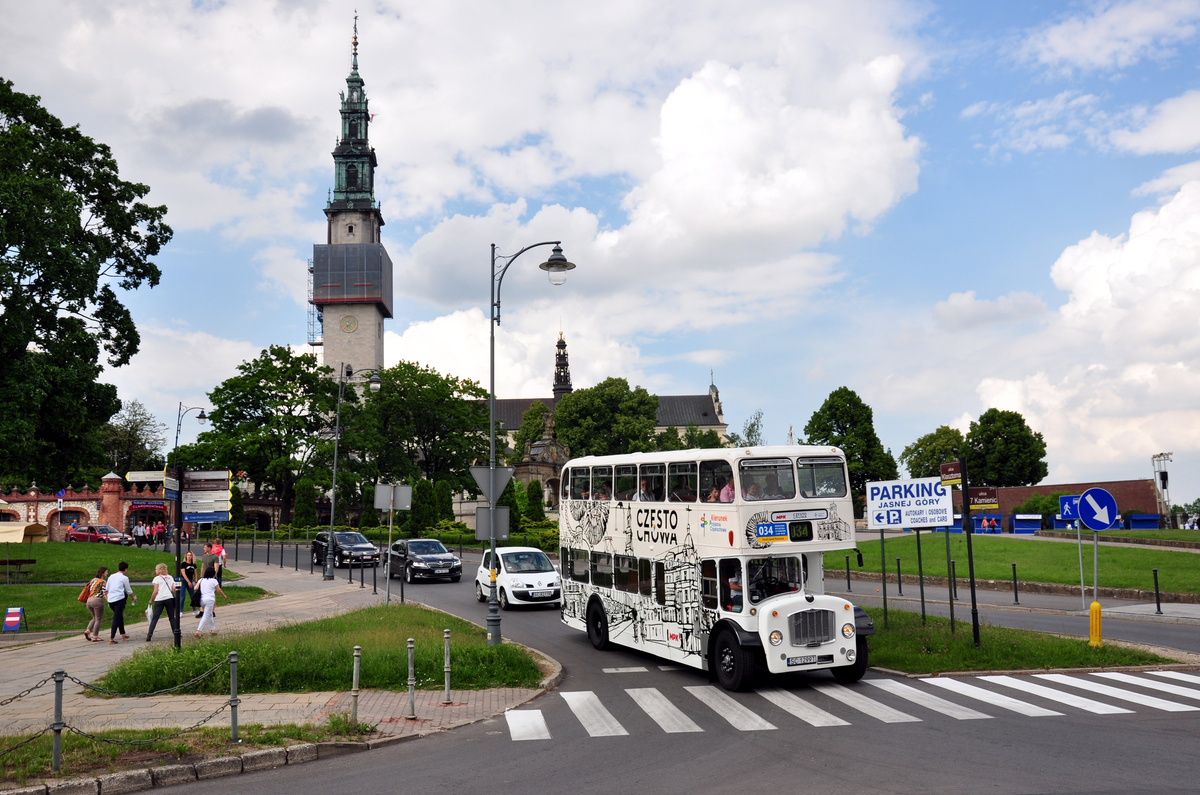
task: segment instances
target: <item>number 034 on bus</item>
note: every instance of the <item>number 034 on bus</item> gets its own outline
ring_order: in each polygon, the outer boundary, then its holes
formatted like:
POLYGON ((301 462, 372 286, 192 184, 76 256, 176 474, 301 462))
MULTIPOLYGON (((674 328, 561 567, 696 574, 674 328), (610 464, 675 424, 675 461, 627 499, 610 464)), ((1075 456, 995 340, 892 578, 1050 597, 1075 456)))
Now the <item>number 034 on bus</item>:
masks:
POLYGON ((561 481, 560 526, 564 624, 585 631, 597 650, 614 644, 643 650, 673 661, 715 673, 721 685, 734 691, 750 687, 758 668, 774 673, 827 668, 840 683, 858 681, 867 668, 867 637, 875 628, 864 610, 824 592, 823 554, 854 548, 853 515, 844 454, 837 448, 793 445, 584 457, 567 462, 561 481))

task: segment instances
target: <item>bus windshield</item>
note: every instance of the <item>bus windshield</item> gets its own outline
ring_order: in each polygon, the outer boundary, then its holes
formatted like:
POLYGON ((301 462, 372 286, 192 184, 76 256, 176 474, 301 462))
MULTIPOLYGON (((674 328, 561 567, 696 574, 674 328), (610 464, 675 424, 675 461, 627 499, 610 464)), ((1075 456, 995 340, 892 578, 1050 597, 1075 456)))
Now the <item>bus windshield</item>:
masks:
POLYGON ((792 463, 789 459, 753 459, 741 461, 739 465, 743 499, 752 501, 759 500, 775 500, 794 499, 796 494, 792 463))
POLYGON ((751 602, 755 603, 780 594, 801 591, 807 571, 800 557, 794 556, 782 556, 751 559, 748 564, 748 590, 751 602))

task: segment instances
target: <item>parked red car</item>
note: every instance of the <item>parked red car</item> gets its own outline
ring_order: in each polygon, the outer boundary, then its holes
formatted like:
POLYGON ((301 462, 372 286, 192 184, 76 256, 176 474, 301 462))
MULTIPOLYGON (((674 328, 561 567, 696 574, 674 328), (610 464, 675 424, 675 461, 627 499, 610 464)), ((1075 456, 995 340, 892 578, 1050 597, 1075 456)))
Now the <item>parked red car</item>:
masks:
POLYGON ((135 542, 132 536, 123 533, 111 525, 88 525, 79 527, 75 530, 67 532, 67 541, 74 542, 109 543, 129 546, 135 542))

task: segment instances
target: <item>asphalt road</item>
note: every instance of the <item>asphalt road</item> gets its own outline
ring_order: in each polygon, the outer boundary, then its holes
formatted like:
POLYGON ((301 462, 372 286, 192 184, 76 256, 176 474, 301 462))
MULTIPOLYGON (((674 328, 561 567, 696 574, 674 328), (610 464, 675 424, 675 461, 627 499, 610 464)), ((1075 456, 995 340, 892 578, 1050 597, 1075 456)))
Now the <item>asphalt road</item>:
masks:
MULTIPOLYGON (((595 652, 582 632, 563 627, 554 609, 534 608, 503 612, 502 634, 549 654, 563 663, 565 675, 560 687, 510 714, 449 732, 366 753, 189 786, 189 792, 288 792, 294 795, 327 795, 332 791, 382 793, 451 790, 457 793, 617 792, 655 790, 666 792, 997 792, 1193 792, 1200 770, 1193 739, 1200 728, 1200 678, 1185 682, 1140 673, 1134 683, 1077 675, 1064 682, 1015 676, 1018 687, 1051 688, 1035 693, 976 676, 960 680, 977 698, 937 687, 929 680, 902 679, 870 672, 864 682, 840 689, 827 674, 779 676, 759 683, 759 692, 724 694, 700 671, 666 668, 658 658, 627 650, 595 652), (1096 686, 1120 689, 1096 694, 1082 688, 1096 686), (1152 689, 1156 685, 1184 689, 1173 693, 1152 689)), ((487 607, 474 601, 471 566, 462 582, 408 586, 406 596, 483 624, 487 607)), ((1054 624, 1053 617, 996 610, 998 616, 1054 624)), ((1152 635, 1166 626, 1129 621, 1152 635)))

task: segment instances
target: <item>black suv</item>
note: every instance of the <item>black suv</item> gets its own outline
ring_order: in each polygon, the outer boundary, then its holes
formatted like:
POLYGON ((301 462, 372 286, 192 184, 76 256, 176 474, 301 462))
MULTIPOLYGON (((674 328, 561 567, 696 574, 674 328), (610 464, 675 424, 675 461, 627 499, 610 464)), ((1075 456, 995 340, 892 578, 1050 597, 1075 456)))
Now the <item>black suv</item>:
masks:
POLYGON ((447 549, 438 539, 412 539, 398 541, 392 544, 389 565, 389 576, 394 576, 402 572, 406 582, 411 583, 416 579, 448 579, 452 582, 459 582, 462 574, 461 560, 447 549))
MULTIPOLYGON (((335 568, 348 564, 359 566, 371 565, 373 567, 377 566, 380 559, 379 549, 360 533, 351 531, 340 531, 336 533, 337 541, 334 562, 335 568)), ((311 548, 314 565, 324 565, 329 544, 329 531, 322 531, 314 537, 311 548)))

